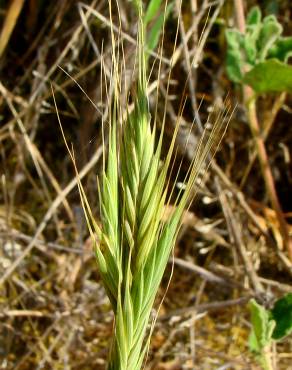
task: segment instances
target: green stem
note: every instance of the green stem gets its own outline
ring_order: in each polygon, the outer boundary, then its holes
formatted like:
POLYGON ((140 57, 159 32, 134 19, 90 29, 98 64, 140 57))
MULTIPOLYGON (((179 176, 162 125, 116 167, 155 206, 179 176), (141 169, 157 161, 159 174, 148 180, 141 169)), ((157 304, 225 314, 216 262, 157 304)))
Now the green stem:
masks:
POLYGON ((263 370, 274 370, 272 363, 271 354, 271 350, 270 345, 268 345, 262 350, 260 360, 261 364, 263 368, 263 370))

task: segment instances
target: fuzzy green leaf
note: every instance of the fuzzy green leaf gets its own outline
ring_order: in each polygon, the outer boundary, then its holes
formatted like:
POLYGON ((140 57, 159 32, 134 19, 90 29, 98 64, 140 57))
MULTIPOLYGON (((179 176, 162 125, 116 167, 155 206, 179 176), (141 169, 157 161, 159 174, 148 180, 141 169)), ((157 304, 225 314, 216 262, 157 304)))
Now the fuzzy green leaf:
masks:
POLYGON ((259 61, 263 61, 265 60, 270 49, 276 42, 283 30, 282 26, 281 25, 273 15, 270 16, 266 17, 265 16, 263 23, 259 36, 258 41, 258 57, 259 61))
POLYGON ((236 30, 226 30, 225 33, 228 47, 227 51, 226 68, 228 76, 233 82, 241 82, 242 78, 243 60, 242 53, 241 49, 243 41, 243 36, 236 30))
POLYGON ((284 91, 291 92, 292 90, 292 66, 280 62, 275 59, 271 59, 258 64, 248 72, 244 75, 243 82, 251 86, 257 93, 280 92, 284 91))
POLYGON ((256 24, 257 25, 251 25, 247 27, 247 30, 245 35, 243 39, 244 49, 244 55, 246 58, 248 63, 253 65, 255 64, 257 60, 257 56, 258 52, 257 47, 258 40, 261 29, 260 25, 256 24))
POLYGON ((289 58, 292 57, 292 37, 280 37, 277 41, 271 48, 268 52, 268 58, 275 58, 279 60, 280 61, 287 63, 289 58))
POLYGON ((255 334, 255 331, 252 329, 248 338, 248 346, 251 352, 256 353, 260 353, 261 349, 260 350, 259 344, 257 338, 255 334))
POLYGON ((246 32, 244 36, 242 36, 244 48, 242 58, 246 59, 247 62, 252 65, 256 63, 257 53, 257 44, 262 25, 261 20, 262 16, 261 13, 260 8, 256 6, 251 9, 247 16, 246 28, 246 32))
POLYGON ((256 350, 260 351, 271 343, 272 335, 275 325, 275 321, 270 319, 270 315, 268 310, 267 310, 262 306, 257 303, 253 298, 249 303, 250 313, 251 311, 251 317, 252 331, 250 336, 249 343, 251 346, 251 350, 256 350))
POLYGON ((257 6, 253 7, 253 9, 252 7, 247 16, 246 21, 247 26, 252 25, 259 25, 261 21, 261 17, 262 17, 260 8, 257 6))

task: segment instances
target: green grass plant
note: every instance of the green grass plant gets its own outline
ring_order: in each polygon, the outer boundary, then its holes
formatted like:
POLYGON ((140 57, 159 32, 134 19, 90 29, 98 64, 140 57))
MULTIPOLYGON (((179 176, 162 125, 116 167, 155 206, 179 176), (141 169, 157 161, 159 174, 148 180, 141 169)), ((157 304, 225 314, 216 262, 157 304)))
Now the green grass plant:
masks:
MULTIPOLYGON (((145 22, 143 12, 143 3, 139 0, 132 2, 138 14, 137 71, 136 95, 131 97, 135 107, 132 112, 127 111, 126 119, 121 119, 123 115, 120 99, 122 87, 120 53, 113 51, 111 79, 114 95, 110 119, 108 143, 106 147, 107 156, 104 160, 104 168, 98 182, 101 223, 97 222, 92 212, 84 190, 79 180, 79 188, 88 226, 93 243, 100 274, 114 313, 114 332, 108 360, 108 370, 140 370, 147 351, 150 336, 149 323, 151 311, 170 255, 180 228, 183 212, 187 208, 195 193, 195 186, 202 173, 206 168, 206 159, 213 156, 227 126, 221 116, 215 121, 212 131, 206 132, 201 139, 185 180, 185 187, 174 200, 171 214, 165 222, 162 217, 174 191, 169 188, 175 149, 175 140, 179 127, 178 121, 167 155, 162 159, 162 149, 165 118, 159 136, 155 120, 151 123, 147 91, 148 78, 147 65, 148 56, 144 50, 146 25, 149 20, 149 11, 145 22)), ((116 50, 116 39, 112 30, 113 50, 116 50)))

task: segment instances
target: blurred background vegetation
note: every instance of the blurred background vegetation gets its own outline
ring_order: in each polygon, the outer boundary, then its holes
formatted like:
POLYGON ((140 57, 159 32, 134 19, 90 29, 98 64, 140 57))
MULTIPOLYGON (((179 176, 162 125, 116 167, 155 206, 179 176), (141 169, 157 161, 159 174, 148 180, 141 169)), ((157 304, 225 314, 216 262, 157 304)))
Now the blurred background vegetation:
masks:
MULTIPOLYGON (((112 317, 109 304, 100 281, 80 202, 74 170, 61 135, 53 102, 51 84, 55 94, 65 135, 74 148, 79 171, 92 206, 98 216, 96 177, 102 168, 102 118, 106 123, 109 112, 106 93, 111 100, 111 91, 106 91, 101 70, 109 71, 112 62, 108 0, 83 1, 0 0, 0 172, 1 180, 0 203, 0 369, 104 369, 112 327, 112 317), (93 100, 98 109, 94 108, 87 97, 93 100), (78 82, 88 97, 79 88, 78 82)), ((242 86, 231 83, 226 72, 226 45, 225 32, 228 27, 237 27, 238 4, 244 5, 245 14, 257 4, 265 15, 274 14, 282 25, 284 37, 292 34, 291 1, 183 0, 181 14, 179 1, 173 0, 166 22, 160 76, 159 71, 159 50, 154 50, 150 58, 151 71, 149 103, 154 116, 158 84, 158 126, 162 121, 165 105, 167 118, 165 141, 166 148, 171 139, 182 101, 186 101, 177 142, 178 153, 174 168, 180 170, 176 186, 181 187, 202 127, 206 125, 210 113, 223 108, 227 98, 236 111, 228 117, 230 124, 214 163, 210 167, 205 183, 200 185, 196 201, 185 214, 174 256, 174 272, 168 288, 172 267, 171 260, 157 300, 157 308, 168 289, 160 309, 146 365, 146 369, 260 369, 248 350, 249 320, 248 301, 253 296, 269 308, 275 300, 291 290, 292 265, 279 222, 279 215, 271 204, 257 157, 255 143, 249 127, 242 86), (165 104, 168 74, 173 56, 173 65, 168 100, 165 104), (172 53, 179 18, 177 49, 172 53)), ((283 219, 290 234, 292 217, 291 124, 291 94, 260 95, 257 101, 257 113, 260 129, 266 132, 265 147, 283 219)), ((118 0, 125 58, 127 87, 131 89, 135 54, 136 20, 129 1, 118 0)), ((276 370, 292 370, 292 343, 289 337, 273 346, 273 363, 276 370)), ((149 32, 163 11, 162 5, 149 26, 149 32)), ((113 23, 119 27, 118 11, 113 6, 113 23)))

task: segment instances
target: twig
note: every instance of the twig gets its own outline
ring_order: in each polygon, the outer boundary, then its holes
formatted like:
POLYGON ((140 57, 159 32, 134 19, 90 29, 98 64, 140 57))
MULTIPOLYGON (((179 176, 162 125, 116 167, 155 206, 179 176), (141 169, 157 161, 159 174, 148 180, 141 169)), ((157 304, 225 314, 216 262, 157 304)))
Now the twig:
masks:
MULTIPOLYGON (((25 143, 33 161, 38 174, 44 187, 46 195, 49 201, 51 201, 51 198, 43 177, 42 169, 45 171, 52 184, 52 185, 58 194, 61 194, 61 189, 58 183, 53 174, 49 168, 46 164, 41 154, 34 143, 32 142, 20 117, 9 97, 6 89, 4 85, 0 81, 0 92, 4 97, 11 111, 14 116, 25 141, 25 143)), ((69 204, 66 199, 63 199, 62 202, 70 220, 73 221, 73 215, 69 204)))
POLYGON ((79 179, 76 177, 69 183, 55 199, 46 213, 36 231, 34 236, 29 244, 20 256, 13 262, 0 279, 0 288, 6 280, 14 271, 26 256, 28 256, 32 249, 34 248, 37 241, 47 224, 53 216, 58 208, 65 198, 77 185, 78 181, 82 179, 93 167, 97 163, 100 158, 102 154, 103 149, 101 146, 95 153, 87 164, 82 169, 79 174, 79 179))
POLYGON ((211 282, 221 284, 226 286, 227 285, 231 285, 231 283, 209 271, 205 269, 190 262, 183 260, 179 258, 174 258, 174 263, 179 266, 198 274, 204 279, 211 282))
POLYGON ((215 178, 219 191, 219 198, 221 202, 224 215, 230 230, 230 234, 233 238, 234 243, 241 257, 243 262, 250 281, 254 288, 257 293, 263 293, 263 288, 260 282, 252 264, 248 255, 241 236, 241 232, 238 226, 235 218, 232 212, 226 195, 224 191, 222 191, 220 184, 217 178, 215 178))
POLYGON ((224 301, 220 301, 204 304, 198 305, 197 307, 193 306, 183 308, 172 311, 170 313, 163 315, 158 318, 159 321, 164 321, 169 319, 173 317, 174 316, 179 316, 183 315, 192 314, 195 309, 197 313, 199 313, 224 309, 237 305, 244 305, 252 298, 252 294, 248 296, 224 301))
POLYGON ((0 313, 0 318, 11 317, 9 318, 22 317, 33 317, 35 318, 52 317, 52 315, 47 313, 44 313, 40 311, 36 310, 5 310, 1 312, 0 313))

